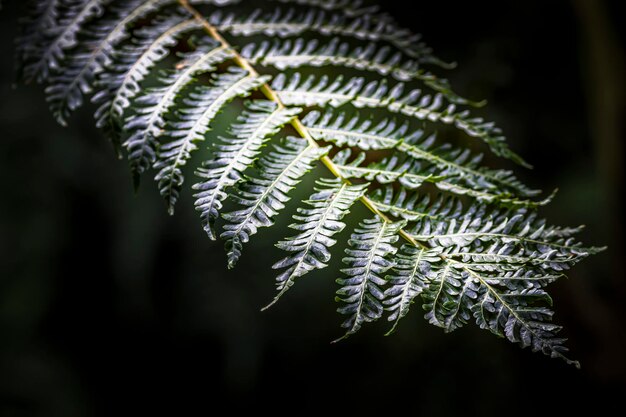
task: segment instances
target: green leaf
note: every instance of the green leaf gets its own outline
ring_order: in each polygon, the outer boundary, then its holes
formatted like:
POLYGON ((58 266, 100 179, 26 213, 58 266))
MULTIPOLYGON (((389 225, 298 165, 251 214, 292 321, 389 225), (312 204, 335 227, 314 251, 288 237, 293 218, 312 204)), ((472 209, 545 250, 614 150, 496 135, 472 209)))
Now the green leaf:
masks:
POLYGON ((195 87, 188 97, 184 98, 176 114, 167 127, 164 135, 171 139, 169 142, 161 141, 154 167, 160 170, 154 179, 158 182, 161 195, 165 198, 169 213, 173 214, 175 204, 178 198, 184 179, 181 169, 191 157, 192 152, 198 149, 196 143, 204 140, 206 134, 211 128, 211 123, 220 111, 231 101, 237 97, 249 96, 253 91, 265 84, 269 77, 248 75, 245 71, 233 68, 227 73, 213 75, 213 82, 211 86, 207 87, 203 85, 195 87))
POLYGON ((246 242, 262 227, 271 227, 294 194, 293 190, 315 166, 326 167, 333 180, 317 172, 315 191, 298 205, 291 230, 276 246, 286 253, 273 267, 278 270, 276 302, 302 275, 327 266, 338 235, 349 222, 352 207, 359 200, 375 217, 361 222, 351 235, 337 294, 347 336, 385 315, 393 323, 390 334, 419 298, 429 322, 449 332, 472 322, 514 343, 569 361, 559 325, 552 324, 552 301, 546 288, 579 261, 604 249, 585 246, 575 238, 580 228, 556 227, 540 217, 537 208, 550 202, 553 195, 537 200, 539 192, 521 181, 510 169, 493 169, 476 149, 475 137, 488 152, 528 166, 509 146, 497 125, 470 114, 470 107, 482 105, 457 95, 439 71, 450 66, 437 59, 419 36, 399 26, 391 17, 359 0, 269 0, 241 8, 236 0, 35 0, 16 43, 17 70, 24 81, 45 83, 47 99, 55 119, 64 126, 73 112, 90 98, 97 105, 96 126, 104 130, 120 155, 127 154, 136 183, 141 173, 155 168, 155 180, 171 214, 184 189, 186 169, 196 172, 195 205, 209 238, 224 237, 229 267, 234 267, 246 242), (451 143, 441 129, 460 131, 468 142, 451 143), (219 123, 225 135, 217 137, 210 133, 219 123), (225 221, 222 231, 215 230, 220 217, 225 221), (198 143, 210 140, 205 150, 198 143))
MULTIPOLYGON (((166 116, 172 112, 178 99, 182 94, 183 90, 195 81, 198 74, 210 72, 216 70, 218 65, 233 57, 233 52, 213 42, 205 50, 204 48, 182 56, 183 60, 178 64, 176 70, 162 72, 158 78, 159 86, 146 89, 136 100, 136 114, 127 118, 124 128, 128 133, 128 138, 124 144, 128 151, 131 169, 136 177, 151 167, 156 160, 156 139, 165 132, 166 116)), ((192 93, 191 99, 201 100, 196 96, 192 93)))
POLYGON ((277 278, 277 288, 279 292, 268 307, 274 304, 293 284, 296 279, 315 269, 325 268, 331 257, 329 248, 336 244, 336 240, 331 237, 345 229, 345 224, 340 220, 348 213, 351 206, 364 195, 368 184, 352 185, 338 179, 333 180, 321 179, 316 182, 315 193, 307 200, 303 201, 310 207, 298 209, 298 214, 292 217, 298 222, 289 226, 300 233, 281 241, 276 246, 280 249, 293 253, 274 264, 273 269, 285 269, 277 278))
POLYGON ((203 181, 194 185, 196 201, 195 206, 200 213, 204 229, 212 240, 216 238, 214 225, 222 208, 222 203, 228 196, 227 191, 232 187, 244 179, 243 173, 258 157, 264 144, 286 124, 290 122, 301 110, 297 108, 278 108, 273 102, 256 100, 247 103, 247 108, 238 119, 238 123, 230 128, 231 137, 221 138, 219 142, 213 144, 214 158, 203 163, 203 167, 198 169, 196 173, 203 181))
POLYGON ((373 108, 400 114, 419 121, 440 123, 454 126, 471 137, 477 137, 484 141, 496 155, 508 158, 519 164, 530 167, 521 157, 508 148, 499 128, 490 122, 486 122, 481 118, 471 116, 467 110, 457 111, 456 104, 449 104, 443 110, 444 101, 440 92, 433 96, 422 93, 418 88, 405 92, 405 85, 400 83, 390 86, 386 79, 368 82, 362 76, 345 79, 341 74, 333 79, 326 75, 318 76, 312 74, 304 78, 299 72, 289 76, 280 73, 273 82, 273 86, 284 104, 306 106, 326 106, 339 107, 349 103, 358 108, 373 108))
POLYGON ((344 303, 342 307, 338 308, 338 312, 348 316, 341 326, 347 329, 346 335, 335 341, 343 339, 358 331, 364 322, 370 322, 376 320, 382 316, 383 312, 384 287, 387 283, 383 275, 396 264, 391 257, 398 249, 393 245, 399 239, 398 232, 404 226, 404 222, 391 223, 383 221, 376 217, 362 221, 351 236, 349 243, 349 247, 346 251, 347 256, 342 261, 348 266, 341 271, 348 277, 337 279, 337 283, 342 287, 337 292, 336 301, 344 303))
POLYGON ((233 268, 240 257, 243 244, 249 241, 250 237, 255 234, 260 227, 268 227, 273 225, 273 219, 284 207, 289 198, 288 194, 301 180, 304 175, 312 169, 314 163, 327 153, 329 149, 309 145, 301 139, 293 137, 287 137, 283 144, 274 146, 272 151, 260 159, 258 163, 258 177, 248 177, 239 184, 233 196, 234 201, 243 208, 221 215, 226 221, 221 237, 226 240, 226 247, 229 268, 233 268))
POLYGON ((400 249, 395 258, 395 265, 390 274, 386 278, 390 286, 385 291, 383 303, 390 312, 388 320, 394 322, 393 326, 387 334, 388 335, 394 332, 400 320, 408 314, 410 307, 413 303, 415 298, 423 292, 430 282, 429 276, 432 265, 440 262, 438 251, 424 248, 417 248, 414 246, 405 244, 400 249))

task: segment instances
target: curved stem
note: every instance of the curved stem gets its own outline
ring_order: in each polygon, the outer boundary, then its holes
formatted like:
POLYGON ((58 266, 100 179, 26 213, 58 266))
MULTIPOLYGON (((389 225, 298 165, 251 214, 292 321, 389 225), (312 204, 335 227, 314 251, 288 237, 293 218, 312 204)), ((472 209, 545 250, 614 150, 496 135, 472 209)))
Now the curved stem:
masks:
MULTIPOLYGON (((222 48, 232 49, 234 56, 233 60, 236 64, 253 76, 258 76, 260 75, 252 65, 236 51, 214 26, 210 24, 198 10, 191 6, 188 0, 178 0, 179 4, 191 14, 203 27, 207 33, 214 39, 220 43, 222 48)), ((290 123, 302 138, 306 139, 310 146, 319 147, 319 145, 311 135, 305 125, 296 117, 290 123)), ((344 176, 339 168, 328 156, 323 156, 320 160, 325 167, 336 177, 340 179, 347 184, 351 182, 344 176)), ((276 103, 280 109, 286 107, 277 94, 267 83, 261 86, 260 91, 270 100, 276 103)), ((360 200, 368 209, 378 216, 385 222, 390 223, 391 219, 379 210, 371 199, 364 195, 360 200)), ((408 233, 400 228, 399 235, 415 247, 426 248, 424 244, 416 240, 408 233)))

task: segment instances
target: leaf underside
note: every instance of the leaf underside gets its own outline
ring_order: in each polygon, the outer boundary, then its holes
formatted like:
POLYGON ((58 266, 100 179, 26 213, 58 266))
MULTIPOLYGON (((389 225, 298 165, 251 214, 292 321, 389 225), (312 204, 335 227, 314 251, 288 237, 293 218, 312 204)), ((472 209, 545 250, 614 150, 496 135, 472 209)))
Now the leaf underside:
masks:
POLYGON ((419 36, 397 26, 392 18, 356 0, 269 0, 264 2, 219 0, 33 0, 16 45, 17 70, 23 81, 43 83, 51 110, 60 124, 67 125, 74 111, 89 101, 96 103, 95 122, 121 155, 126 155, 136 184, 150 170, 171 214, 192 171, 196 180, 191 186, 203 228, 211 239, 224 238, 229 267, 235 267, 245 245, 261 227, 270 227, 289 201, 294 188, 319 165, 328 168, 329 175, 317 178, 308 198, 299 203, 289 235, 275 244, 285 255, 272 266, 277 270, 275 303, 305 274, 326 267, 346 225, 359 223, 350 234, 336 298, 348 337, 364 324, 386 316, 393 332, 415 302, 424 308, 426 321, 449 332, 471 322, 512 342, 577 365, 567 357, 559 326, 552 323, 551 299, 545 288, 577 262, 603 248, 584 247, 575 237, 580 228, 556 227, 541 219, 537 210, 551 200, 523 183, 511 171, 485 166, 482 153, 489 152, 524 166, 529 165, 508 147, 500 128, 471 112, 481 104, 455 94, 447 80, 435 74, 451 67, 435 57, 419 36), (348 220, 352 207, 360 202, 373 212, 373 218, 348 220), (442 129, 460 139, 452 144, 437 137, 442 129), (238 113, 234 123, 221 114, 226 108, 238 113), (215 134, 215 125, 230 124, 224 135, 215 134))

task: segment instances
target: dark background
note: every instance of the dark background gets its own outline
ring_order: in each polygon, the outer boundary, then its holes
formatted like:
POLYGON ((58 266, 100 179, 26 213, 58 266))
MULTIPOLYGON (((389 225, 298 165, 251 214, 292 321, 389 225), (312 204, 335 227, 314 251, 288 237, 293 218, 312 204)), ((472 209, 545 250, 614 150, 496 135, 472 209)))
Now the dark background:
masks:
POLYGON ((517 170, 528 183, 545 190, 560 189, 555 201, 542 212, 553 222, 566 225, 588 224, 581 237, 588 244, 610 246, 606 252, 585 261, 552 287, 557 321, 565 326, 572 357, 582 362, 582 370, 517 347, 470 325, 448 336, 425 322, 416 307, 392 337, 382 337, 387 323, 372 324, 342 344, 328 344, 341 333, 333 299, 335 275, 332 268, 303 278, 277 306, 262 314, 258 309, 274 296, 272 263, 281 255, 271 246, 279 237, 276 230, 264 230, 246 250, 239 268, 227 272, 221 244, 209 242, 200 226, 187 191, 175 217, 167 216, 153 183, 146 181, 139 194, 134 196, 126 163, 116 160, 106 140, 94 129, 90 111, 80 112, 67 130, 55 124, 37 87, 12 88, 12 40, 16 32, 17 1, 7 1, 0 13, 0 217, 0 416, 75 416, 148 415, 155 412, 210 414, 219 406, 300 413, 335 411, 332 402, 353 411, 388 412, 404 407, 412 414, 433 416, 546 414, 591 408, 596 413, 616 410, 626 391, 624 244, 622 216, 624 81, 624 23, 616 9, 620 1, 581 0, 571 1, 522 0, 469 2, 418 2, 408 12, 404 1, 384 1, 385 7, 405 25, 420 33, 443 59, 460 63, 448 75, 459 92, 472 98, 490 100, 485 113, 503 127, 514 149, 536 166, 533 171, 517 170))

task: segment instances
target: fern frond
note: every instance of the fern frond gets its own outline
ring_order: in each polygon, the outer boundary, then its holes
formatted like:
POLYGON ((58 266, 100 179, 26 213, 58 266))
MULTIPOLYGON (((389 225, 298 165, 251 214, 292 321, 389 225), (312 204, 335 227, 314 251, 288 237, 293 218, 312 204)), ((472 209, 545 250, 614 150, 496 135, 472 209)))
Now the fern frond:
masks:
POLYGON ((400 320, 407 315, 412 304, 415 298, 421 294, 430 282, 429 275, 433 264, 440 263, 439 255, 436 251, 405 244, 400 249, 395 258, 395 264, 391 274, 386 277, 389 287, 385 290, 383 303, 386 309, 391 312, 387 320, 395 322, 387 334, 388 335, 394 332, 400 320))
POLYGON ((317 181, 316 192, 309 199, 304 201, 310 208, 298 208, 298 214, 292 217, 299 223, 290 224, 290 228, 300 232, 296 236, 290 237, 277 243, 277 248, 290 252, 295 252, 273 265, 273 269, 285 269, 277 278, 277 288, 279 292, 271 303, 266 308, 276 303, 279 299, 294 283, 296 279, 315 269, 323 269, 332 256, 328 249, 336 244, 336 240, 331 237, 345 229, 345 224, 341 220, 349 211, 350 207, 364 194, 368 184, 351 185, 339 179, 332 180, 322 179, 317 181))
POLYGON ((93 18, 102 16, 111 0, 59 0, 58 8, 51 10, 56 10, 58 14, 54 25, 43 28, 42 36, 29 53, 27 58, 29 62, 25 65, 23 76, 27 82, 35 80, 41 83, 49 78, 51 69, 60 67, 66 55, 66 51, 78 45, 78 37, 83 25, 93 18))
POLYGON ((351 115, 345 112, 336 113, 329 110, 322 112, 315 110, 308 113, 302 120, 307 129, 315 139, 334 143, 339 146, 357 147, 365 151, 395 149, 407 137, 411 137, 408 121, 400 124, 394 119, 386 119, 376 124, 371 118, 361 118, 359 114, 351 115))
POLYGON ((458 270, 447 263, 443 267, 435 269, 435 273, 431 272, 431 283, 423 293, 424 303, 423 308, 427 311, 425 318, 432 324, 443 328, 447 332, 452 331, 466 324, 471 318, 471 309, 476 300, 481 289, 477 282, 470 278, 468 272, 458 270))
MULTIPOLYGON (((179 4, 176 0, 50 0, 35 2, 33 16, 24 23, 23 36, 18 39, 18 45, 25 45, 17 49, 17 55, 23 66, 22 78, 28 82, 35 81, 42 83, 55 73, 61 78, 51 82, 50 100, 54 105, 53 110, 59 120, 65 120, 67 112, 80 105, 81 96, 90 92, 88 85, 92 83, 96 74, 102 70, 103 62, 108 60, 113 47, 128 36, 128 27, 154 13, 162 10, 167 6, 179 4), (70 53, 70 73, 64 72, 64 62, 68 57, 70 53), (108 12, 116 15, 112 18, 100 19, 108 12), (91 38, 87 43, 83 43, 81 36, 91 38), (66 85, 64 89, 59 82, 66 85)), ((191 4, 215 4, 226 5, 239 0, 191 0, 191 4)))
POLYGON ((534 351, 540 351, 552 357, 558 357, 578 367, 579 363, 564 356, 568 349, 563 346, 564 339, 555 337, 562 327, 550 323, 553 313, 545 304, 551 305, 552 301, 545 291, 526 281, 533 280, 548 282, 555 280, 557 276, 527 275, 522 272, 513 273, 506 277, 492 276, 478 273, 453 262, 447 262, 436 273, 428 290, 423 293, 425 300, 424 307, 427 311, 426 317, 431 323, 442 327, 447 331, 451 331, 470 321, 473 317, 479 326, 524 347, 529 347, 534 351), (507 285, 501 285, 501 278, 507 279, 507 285), (510 284, 517 281, 517 285, 510 284))
POLYGON ((282 145, 273 147, 273 151, 261 158, 258 163, 258 177, 247 177, 245 182, 240 183, 233 196, 234 200, 244 208, 232 212, 221 214, 227 223, 221 236, 225 240, 229 267, 233 268, 241 255, 242 246, 261 227, 270 227, 273 223, 272 218, 282 210, 289 199, 288 193, 298 184, 303 176, 312 168, 314 163, 329 151, 329 148, 321 148, 309 145, 300 139, 288 136, 282 145))
POLYGON ((565 340, 555 337, 560 327, 549 323, 553 313, 547 307, 540 305, 542 301, 551 304, 551 299, 541 288, 557 279, 562 271, 570 267, 588 255, 598 252, 599 248, 585 248, 572 237, 579 229, 563 228, 545 225, 545 221, 523 209, 511 211, 491 210, 485 206, 473 204, 462 215, 456 209, 454 217, 445 212, 450 210, 450 204, 436 204, 422 217, 416 221, 411 233, 413 238, 426 242, 427 246, 441 251, 441 262, 431 265, 434 271, 430 276, 430 285, 424 293, 426 317, 432 323, 450 332, 468 322, 473 316, 479 326, 519 344, 574 363, 562 355, 568 350, 561 345, 565 340))
MULTIPOLYGON (((118 3, 113 2, 109 8, 108 14, 92 22, 79 33, 84 39, 79 48, 75 48, 67 53, 67 59, 51 74, 50 85, 46 90, 53 114, 57 117, 60 124, 64 125, 71 112, 83 104, 83 95, 91 94, 96 77, 106 69, 113 65, 116 58, 117 47, 131 35, 130 30, 132 25, 146 18, 168 2, 161 0, 146 1, 138 0, 130 0, 118 3)), ((174 19, 179 15, 175 12, 170 15, 168 19, 174 19)), ((155 23, 157 27, 164 25, 157 19, 155 23)), ((201 27, 195 22, 197 28, 201 27)), ((165 27, 170 28, 171 23, 165 27)))
POLYGON ((553 312, 547 308, 537 304, 541 301, 546 301, 551 304, 551 298, 542 290, 532 289, 528 290, 520 289, 497 288, 487 282, 487 278, 480 275, 475 272, 470 272, 471 279, 485 290, 478 296, 472 310, 477 323, 482 329, 486 329, 497 335, 505 337, 510 341, 518 344, 522 347, 530 347, 533 352, 540 351, 554 358, 560 358, 573 365, 580 367, 579 363, 566 357, 568 350, 563 344, 567 339, 556 337, 562 327, 551 323, 553 312))
POLYGON ((337 279, 337 283, 342 287, 337 291, 336 301, 346 304, 338 309, 338 312, 348 316, 341 326, 348 330, 340 340, 358 331, 363 323, 376 320, 382 316, 384 293, 383 286, 387 284, 384 275, 395 263, 390 258, 397 250, 394 244, 399 239, 398 232, 404 226, 404 222, 389 223, 377 217, 371 219, 366 219, 356 228, 349 241, 349 247, 346 251, 347 257, 342 260, 348 267, 341 270, 348 277, 337 279))
POLYGON ((175 45, 184 34, 200 29, 201 25, 195 20, 190 20, 178 15, 174 15, 159 19, 151 25, 143 27, 135 32, 131 44, 124 46, 121 50, 114 53, 113 61, 108 65, 108 71, 99 77, 98 85, 104 87, 94 95, 92 101, 101 104, 95 114, 97 127, 105 130, 113 142, 117 141, 118 131, 121 127, 125 110, 129 108, 133 99, 142 91, 140 84, 150 75, 150 71, 162 60, 169 55, 169 48, 175 45))
MULTIPOLYGON (((574 363, 563 356, 566 351, 556 334, 560 327, 549 323, 553 313, 540 302, 551 304, 551 299, 542 288, 560 277, 561 273, 588 255, 599 252, 600 248, 584 248, 572 237, 579 229, 549 227, 533 213, 526 209, 508 210, 497 210, 475 203, 465 210, 456 199, 440 197, 431 203, 430 198, 404 192, 396 193, 389 186, 382 199, 386 204, 377 208, 392 215, 405 218, 413 224, 410 232, 412 239, 426 243, 410 251, 413 258, 400 254, 395 261, 402 264, 405 270, 416 271, 421 268, 422 273, 414 283, 412 297, 421 292, 428 321, 451 332, 474 318, 479 326, 519 344, 574 363), (417 254, 426 254, 432 259, 420 267, 417 254), (389 203, 395 193, 396 200, 389 203)), ((400 288, 386 291, 388 297, 400 293, 400 288)), ((396 298, 388 298, 385 303, 398 303, 396 298)), ((393 309, 389 320, 398 320, 393 309)))
POLYGON ((265 76, 252 76, 237 67, 231 67, 229 71, 223 74, 213 75, 213 83, 210 87, 200 86, 196 88, 184 99, 173 120, 166 129, 168 137, 173 140, 160 143, 155 166, 159 171, 155 178, 158 183, 161 195, 165 198, 169 213, 174 214, 174 206, 178 198, 184 179, 181 169, 197 148, 196 143, 203 140, 207 131, 209 131, 211 122, 227 103, 237 97, 246 97, 254 90, 265 84, 269 77, 265 76))
POLYGON ((317 39, 306 40, 302 38, 282 40, 264 41, 249 44, 243 47, 241 54, 251 62, 267 66, 272 66, 282 71, 307 66, 317 67, 330 66, 369 71, 385 76, 390 76, 400 81, 422 81, 427 86, 440 93, 454 104, 478 104, 461 97, 452 91, 447 80, 437 78, 432 74, 420 68, 420 61, 411 59, 406 60, 401 51, 388 45, 379 45, 373 42, 363 45, 352 47, 348 41, 344 41, 336 37, 322 45, 317 39))
POLYGON ((323 107, 327 105, 339 107, 349 103, 356 107, 375 108, 382 109, 421 121, 436 122, 454 126, 470 136, 479 138, 485 142, 496 155, 508 158, 522 165, 528 165, 522 158, 508 148, 500 129, 478 117, 471 117, 467 110, 457 112, 455 104, 450 104, 442 111, 443 100, 441 94, 423 96, 421 90, 412 90, 405 94, 405 84, 399 83, 390 88, 386 80, 366 82, 363 77, 353 77, 347 80, 341 75, 332 80, 327 76, 310 75, 304 78, 299 72, 288 77, 280 73, 271 85, 284 103, 288 105, 314 106, 323 107))
POLYGON ((379 41, 383 40, 391 44, 410 57, 419 59, 425 63, 432 64, 445 68, 453 68, 456 64, 447 64, 431 54, 433 50, 421 41, 421 35, 413 33, 409 30, 401 27, 387 14, 378 13, 378 6, 374 5, 365 6, 362 2, 351 0, 342 1, 338 0, 325 1, 315 0, 277 0, 286 3, 294 2, 298 4, 319 7, 327 11, 342 10, 345 17, 357 18, 350 26, 355 29, 360 28, 358 39, 366 39, 379 41))
POLYGON ((216 222, 221 216, 229 268, 235 267, 244 245, 262 227, 269 227, 287 203, 294 188, 319 161, 335 178, 317 179, 315 190, 293 216, 295 235, 281 239, 276 245, 287 254, 273 266, 278 272, 276 301, 303 275, 327 265, 336 234, 345 228, 344 219, 358 200, 376 216, 362 222, 352 233, 336 300, 342 303, 338 311, 346 316, 344 338, 385 314, 392 323, 391 334, 419 296, 429 322, 450 332, 470 322, 520 345, 568 361, 559 326, 552 324, 551 300, 545 288, 576 263, 603 248, 586 248, 574 238, 579 229, 550 226, 536 210, 551 199, 535 200, 539 192, 526 186, 510 170, 489 168, 472 146, 448 144, 436 129, 448 127, 484 142, 494 154, 528 165, 507 146, 497 126, 471 114, 467 107, 476 104, 453 93, 448 81, 430 72, 433 66, 449 66, 437 59, 420 38, 361 0, 273 0, 232 7, 238 0, 36 0, 16 45, 17 67, 26 81, 47 82, 47 101, 60 124, 93 93, 91 101, 98 104, 96 122, 121 153, 127 153, 135 181, 148 169, 157 169, 155 180, 171 214, 183 190, 185 169, 201 141, 208 140, 210 154, 195 171, 200 181, 193 186, 196 207, 209 238, 216 239, 216 222), (235 123, 217 116, 222 110, 243 104, 235 123), (224 123, 225 138, 211 132, 217 123, 224 123), (234 207, 224 209, 229 196, 234 207), (276 75, 271 83, 267 68, 276 75))
POLYGON ((362 38, 363 29, 357 28, 349 18, 343 13, 317 9, 309 9, 298 12, 293 8, 284 9, 279 7, 269 11, 261 9, 256 9, 244 16, 238 13, 224 13, 220 10, 211 14, 207 20, 222 32, 238 37, 248 37, 260 35, 275 36, 282 38, 300 35, 309 32, 325 35, 333 33, 362 38))
POLYGON ((203 167, 196 170, 196 175, 203 180, 192 187, 199 192, 194 195, 196 210, 200 212, 204 229, 212 240, 216 239, 214 224, 218 218, 223 202, 228 197, 227 190, 242 180, 244 171, 254 163, 261 151, 262 146, 286 124, 290 122, 301 110, 297 108, 278 108, 274 102, 255 100, 246 104, 246 110, 238 118, 238 123, 233 125, 230 129, 231 137, 221 138, 219 142, 212 144, 214 158, 203 163, 203 167))
POLYGON ((398 31, 388 17, 380 16, 372 16, 367 13, 345 12, 335 13, 335 10, 319 5, 322 10, 314 9, 306 10, 298 14, 292 9, 283 10, 279 8, 265 14, 258 8, 245 18, 235 13, 225 14, 220 11, 214 13, 207 19, 220 31, 237 36, 249 37, 261 34, 283 38, 311 33, 327 36, 339 36, 356 41, 361 41, 365 40, 387 44, 409 59, 414 59, 421 64, 436 64, 440 66, 448 66, 433 56, 430 48, 420 41, 421 37, 405 31, 398 31))
POLYGON ((384 119, 376 123, 357 114, 350 116, 344 112, 338 113, 329 110, 322 113, 316 110, 309 113, 302 121, 315 139, 334 143, 339 146, 357 147, 365 151, 374 150, 394 149, 423 163, 414 165, 413 169, 424 177, 439 178, 435 183, 439 189, 460 195, 467 195, 475 198, 479 201, 489 203, 497 203, 510 206, 535 206, 548 204, 550 197, 540 201, 527 200, 527 197, 535 196, 540 191, 530 189, 517 179, 511 171, 490 169, 479 166, 482 154, 471 154, 469 150, 460 148, 452 148, 448 145, 435 146, 435 135, 427 136, 423 130, 410 130, 408 122, 399 123, 393 119, 384 119))
POLYGON ((84 38, 79 47, 67 53, 66 62, 61 62, 50 75, 50 85, 46 89, 47 99, 53 114, 61 125, 65 125, 70 113, 83 104, 83 96, 91 93, 95 79, 111 62, 116 46, 130 35, 128 31, 129 23, 142 16, 135 13, 139 2, 136 0, 127 2, 122 5, 112 5, 109 12, 110 16, 98 20, 81 31, 80 35, 84 38))
MULTIPOLYGON (((216 70, 218 65, 233 57, 232 52, 218 45, 214 44, 185 55, 175 71, 164 71, 158 79, 160 86, 147 89, 136 99, 137 109, 137 114, 129 117, 124 127, 130 134, 124 145, 128 151, 131 168, 136 178, 151 166, 156 161, 156 139, 163 134, 167 116, 171 111, 183 89, 193 82, 198 74, 210 72, 216 70)), ((201 100, 202 93, 190 93, 191 100, 201 100)))
POLYGON ((431 203, 431 195, 407 191, 405 187, 401 187, 396 191, 391 185, 375 191, 371 199, 374 206, 383 213, 387 213, 396 218, 402 218, 408 221, 415 221, 425 217, 432 219, 442 219, 447 217, 454 218, 462 214, 463 207, 460 201, 457 199, 440 196, 431 203))
MULTIPOLYGON (((453 194, 470 196, 481 202, 494 203, 504 206, 512 206, 533 207, 545 204, 553 197, 538 202, 518 198, 513 194, 504 192, 505 188, 502 184, 499 188, 486 182, 474 183, 471 177, 461 176, 454 171, 451 175, 450 170, 442 170, 437 165, 425 164, 407 158, 407 153, 396 152, 378 162, 371 163, 366 166, 360 166, 366 157, 366 153, 361 153, 349 163, 347 161, 351 154, 350 148, 337 153, 333 160, 336 166, 341 170, 344 177, 349 178, 364 178, 371 181, 375 180, 380 184, 388 184, 397 181, 401 186, 400 191, 417 189, 425 183, 431 183, 441 190, 449 192, 453 194)), ((401 149, 403 144, 399 144, 395 149, 401 149)), ((466 166, 458 165, 465 170, 466 166)))
POLYGON ((50 33, 58 23, 61 3, 61 0, 45 0, 47 1, 32 2, 29 6, 28 15, 20 20, 20 33, 16 39, 15 44, 16 44, 15 53, 17 74, 19 78, 26 79, 25 74, 23 74, 24 66, 31 60, 37 57, 39 53, 39 49, 45 33, 50 33))
POLYGON ((414 172, 412 161, 399 154, 393 154, 389 157, 377 162, 371 163, 366 166, 360 166, 366 159, 366 154, 363 152, 359 153, 352 161, 348 162, 352 152, 350 149, 344 149, 336 154, 333 160, 334 164, 342 173, 345 178, 359 178, 377 182, 380 184, 389 184, 398 181, 403 185, 409 188, 414 189, 419 187, 425 182, 437 182, 440 178, 429 175, 421 175, 414 172))
MULTIPOLYGON (((567 268, 588 255, 596 252, 595 248, 584 248, 573 236, 580 229, 547 226, 545 220, 538 218, 535 212, 529 212, 525 209, 510 210, 493 210, 484 205, 473 204, 459 217, 445 217, 434 220, 430 217, 423 217, 411 228, 410 234, 416 239, 432 246, 446 249, 446 253, 458 254, 471 247, 473 252, 491 250, 495 247, 500 255, 515 252, 518 256, 522 255, 543 260, 542 266, 560 271, 567 268)), ((438 209, 430 210, 430 214, 437 214, 438 209)))

